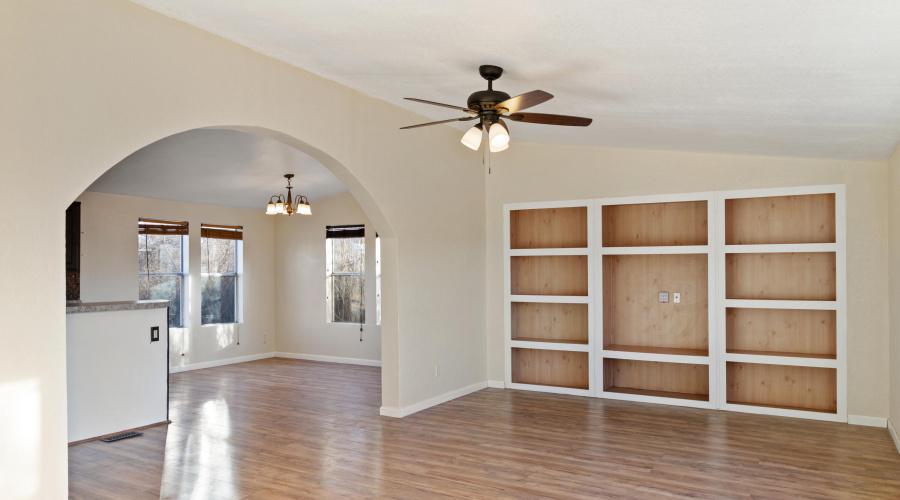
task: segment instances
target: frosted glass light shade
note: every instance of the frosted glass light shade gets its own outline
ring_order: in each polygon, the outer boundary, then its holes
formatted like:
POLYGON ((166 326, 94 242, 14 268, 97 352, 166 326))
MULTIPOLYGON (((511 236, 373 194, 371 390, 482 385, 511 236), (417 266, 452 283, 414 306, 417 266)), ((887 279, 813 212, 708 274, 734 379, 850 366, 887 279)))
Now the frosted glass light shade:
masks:
POLYGON ((285 214, 284 205, 282 202, 278 202, 277 204, 276 202, 275 209, 277 214, 285 214))
POLYGON ((298 214, 307 215, 311 215, 311 208, 309 204, 307 203, 299 203, 297 206, 297 212, 298 214))
POLYGON ((267 206, 266 214, 276 214, 276 208, 274 203, 270 202, 269 202, 267 206))
POLYGON ((493 152, 500 152, 505 150, 509 148, 509 143, 507 142, 500 146, 494 146, 492 143, 490 146, 490 151, 493 152))
POLYGON ((468 130, 461 139, 461 143, 467 147, 474 150, 478 150, 480 146, 482 140, 483 132, 483 126, 479 123, 468 130))
POLYGON ((492 148, 497 148, 507 145, 510 139, 508 131, 502 122, 497 122, 490 127, 489 138, 492 151, 496 151, 492 148))

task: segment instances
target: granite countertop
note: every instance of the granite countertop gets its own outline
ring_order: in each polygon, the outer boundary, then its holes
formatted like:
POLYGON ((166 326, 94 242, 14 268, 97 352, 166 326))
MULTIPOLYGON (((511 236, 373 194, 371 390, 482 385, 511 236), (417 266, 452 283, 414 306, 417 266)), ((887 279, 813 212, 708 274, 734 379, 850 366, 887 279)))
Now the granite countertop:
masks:
POLYGON ((66 307, 66 314, 79 313, 134 310, 139 310, 159 308, 168 308, 169 300, 139 300, 137 301, 90 302, 92 303, 68 301, 66 307))

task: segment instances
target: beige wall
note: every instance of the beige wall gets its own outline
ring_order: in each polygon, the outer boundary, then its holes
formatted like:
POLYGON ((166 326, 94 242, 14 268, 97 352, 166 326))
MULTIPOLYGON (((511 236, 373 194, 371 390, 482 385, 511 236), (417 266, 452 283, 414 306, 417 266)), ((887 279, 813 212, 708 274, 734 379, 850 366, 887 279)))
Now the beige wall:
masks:
POLYGON ((890 288, 890 347, 889 352, 890 362, 890 419, 895 429, 900 427, 900 145, 888 161, 889 216, 890 230, 890 257, 889 266, 890 288))
POLYGON ((185 306, 185 328, 172 328, 170 339, 170 366, 175 367, 271 352, 275 351, 275 303, 274 262, 275 222, 262 211, 204 205, 86 192, 80 196, 82 216, 81 292, 83 301, 137 300, 138 295, 137 252, 137 220, 142 217, 189 222, 188 259, 189 280, 185 306), (201 260, 200 223, 243 225, 243 233, 242 320, 240 325, 214 325, 202 326, 199 312, 201 307, 200 282, 201 260))
POLYGON ((494 155, 492 173, 487 180, 487 252, 488 350, 489 380, 504 379, 503 275, 502 208, 505 203, 611 197, 736 189, 832 184, 847 184, 848 359, 848 412, 854 415, 886 417, 888 413, 888 282, 886 274, 888 254, 886 167, 885 163, 816 160, 563 146, 513 144, 506 152, 494 155))
POLYGON ((390 407, 407 406, 485 380, 485 189, 479 154, 459 146, 459 132, 444 126, 400 132, 401 126, 428 120, 122 0, 0 2, 0 95, 6 96, 0 116, 0 228, 0 315, 2 319, 0 365, 0 489, 7 498, 64 498, 67 485, 64 281, 64 209, 105 171, 134 151, 168 135, 200 127, 223 126, 264 133, 308 153, 332 170, 357 200, 382 235, 384 292, 382 336, 383 404, 390 407), (440 377, 433 376, 436 363, 442 364, 440 377))
POLYGON ((376 322, 375 235, 377 230, 350 194, 346 193, 312 202, 312 216, 277 217, 275 258, 276 280, 277 348, 279 352, 373 361, 381 360, 381 328, 376 322), (361 342, 359 323, 326 323, 325 274, 325 226, 330 225, 360 224, 366 225, 366 271, 365 288, 366 318, 361 342))

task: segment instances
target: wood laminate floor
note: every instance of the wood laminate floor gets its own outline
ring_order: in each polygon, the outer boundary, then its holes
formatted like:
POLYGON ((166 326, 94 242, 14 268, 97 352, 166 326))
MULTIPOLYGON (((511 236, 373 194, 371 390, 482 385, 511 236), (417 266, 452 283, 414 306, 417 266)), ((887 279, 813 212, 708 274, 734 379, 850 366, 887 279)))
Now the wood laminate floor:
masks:
POLYGON ((109 444, 94 442, 69 447, 70 499, 219 499, 358 498, 362 497, 573 498, 646 499, 657 498, 900 498, 900 458, 886 429, 792 419, 489 388, 398 420, 380 416, 380 369, 276 358, 171 375, 171 424, 146 430, 143 436, 109 444))

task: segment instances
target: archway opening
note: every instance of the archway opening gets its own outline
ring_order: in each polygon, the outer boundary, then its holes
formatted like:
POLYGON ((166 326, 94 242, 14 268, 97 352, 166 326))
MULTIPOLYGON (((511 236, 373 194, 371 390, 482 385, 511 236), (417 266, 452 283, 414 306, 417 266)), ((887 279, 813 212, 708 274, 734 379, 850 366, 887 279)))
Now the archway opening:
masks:
MULTIPOLYGON (((96 180, 75 201, 81 203, 77 280, 82 309, 87 303, 161 299, 181 301, 178 314, 167 314, 160 336, 169 343, 165 373, 179 373, 274 357, 351 363, 370 368, 382 365, 382 328, 396 328, 396 306, 375 307, 382 297, 392 305, 396 296, 396 279, 382 279, 375 269, 396 270, 396 236, 382 213, 359 181, 334 158, 300 140, 270 130, 253 127, 211 127, 180 132, 154 142, 123 159, 96 180), (358 224, 366 228, 361 243, 362 290, 352 301, 366 312, 363 320, 356 314, 353 322, 327 321, 327 291, 326 226, 337 226, 358 224), (235 262, 233 292, 235 308, 228 322, 206 322, 208 284, 214 274, 221 275, 209 233, 203 233, 206 224, 241 227, 242 237, 226 259, 235 262), (299 174, 294 181, 295 190, 310 198, 313 216, 267 216, 264 212, 269 196, 284 191, 282 174, 305 168, 306 178, 318 175, 324 180, 314 188, 327 195, 318 196, 299 174), (185 234, 140 234, 141 220, 186 224, 185 234), (215 193, 221 179, 236 184, 231 191, 215 193), (224 156, 204 155, 216 147, 230 148, 224 156), (163 274, 180 275, 163 283, 163 274), (228 162, 248 164, 243 171, 228 162), (376 263, 376 240, 382 251, 376 263), (255 207, 241 205, 251 197, 255 207), (172 286, 180 287, 180 293, 169 293, 172 286), (335 182, 342 190, 328 190, 335 182)), ((165 420, 201 415, 208 431, 192 437, 212 457, 227 451, 213 444, 229 437, 227 429, 236 426, 228 398, 216 393, 182 413, 167 403, 165 420)), ((67 320, 69 383, 70 442, 83 440, 84 435, 72 436, 74 411, 99 411, 79 403, 98 394, 86 394, 72 380, 72 371, 95 368, 99 349, 78 345, 76 328, 67 320)), ((369 396, 377 391, 379 398, 367 400, 372 413, 377 415, 382 389, 380 372, 374 379, 361 372, 369 396)), ((120 382, 127 379, 109 372, 97 374, 120 382)), ((117 424, 116 432, 144 426, 117 424)), ((179 395, 197 388, 181 385, 179 395)), ((103 328, 118 329, 115 319, 103 328)), ((320 367, 305 372, 312 377, 317 374, 320 367)), ((90 439, 102 434, 89 429, 90 439)))

